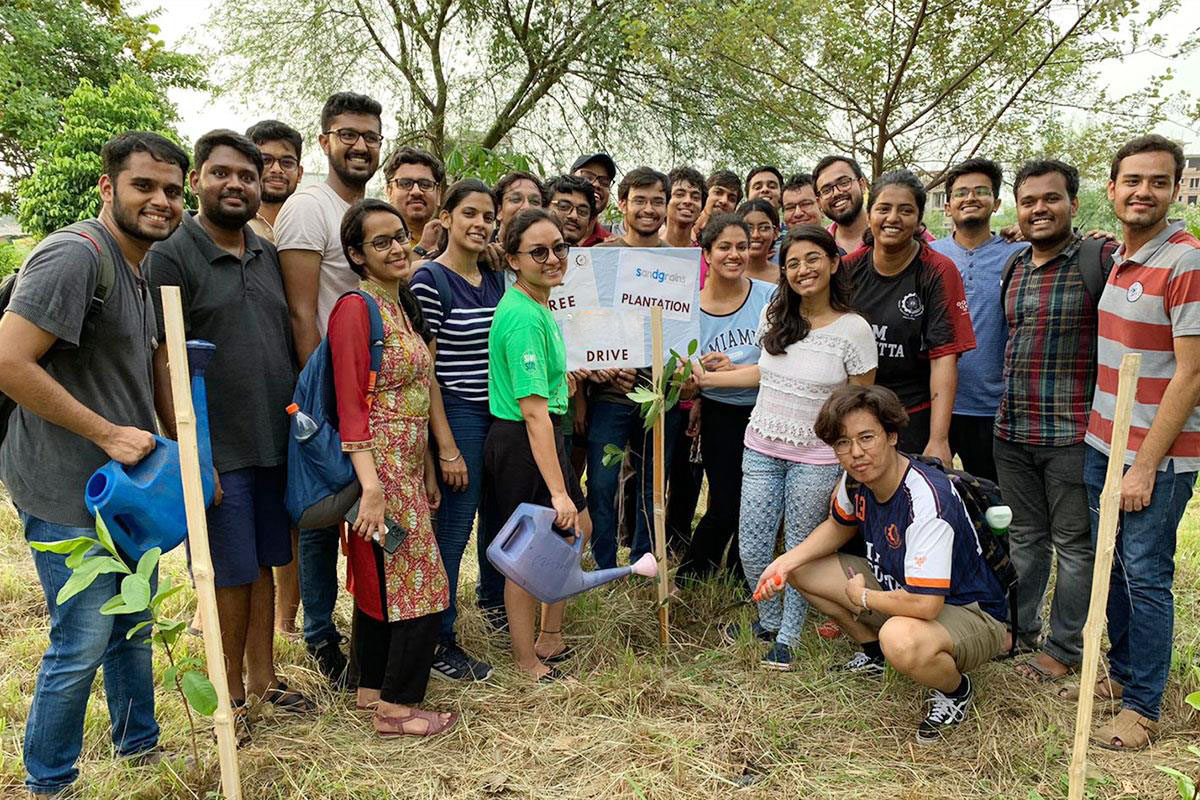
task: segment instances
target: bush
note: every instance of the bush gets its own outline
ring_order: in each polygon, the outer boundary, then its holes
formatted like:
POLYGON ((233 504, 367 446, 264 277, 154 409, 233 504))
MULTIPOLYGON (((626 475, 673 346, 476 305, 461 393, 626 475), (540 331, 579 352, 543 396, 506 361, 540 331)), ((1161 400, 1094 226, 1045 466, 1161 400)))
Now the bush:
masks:
POLYGON ((0 281, 19 268, 28 254, 29 248, 14 242, 0 242, 0 281))

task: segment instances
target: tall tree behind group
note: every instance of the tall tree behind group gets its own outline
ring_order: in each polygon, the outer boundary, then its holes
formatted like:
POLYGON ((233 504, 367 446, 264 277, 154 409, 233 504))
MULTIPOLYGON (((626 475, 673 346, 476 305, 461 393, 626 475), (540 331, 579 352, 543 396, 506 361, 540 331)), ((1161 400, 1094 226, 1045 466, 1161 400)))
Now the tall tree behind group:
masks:
MULTIPOLYGON (((571 120, 578 143, 588 142, 605 115, 605 103, 597 101, 617 77, 623 49, 622 23, 635 0, 222 0, 213 13, 213 23, 222 38, 222 84, 229 90, 248 97, 286 98, 310 119, 329 92, 348 89, 376 95, 399 125, 398 142, 420 145, 445 158, 459 140, 491 150, 506 141, 540 105, 553 105, 571 120)), ((537 138, 536 129, 523 131, 537 138)))
POLYGON ((104 89, 126 75, 161 98, 170 87, 201 88, 204 84, 200 60, 168 50, 157 37, 156 13, 127 14, 118 0, 1 0, 0 5, 0 174, 5 178, 0 187, 0 213, 12 212, 16 198, 11 188, 31 174, 44 153, 44 145, 63 124, 63 103, 84 79, 104 89))
MULTIPOLYGON (((1170 76, 1169 59, 1163 59, 1163 71, 1132 96, 1114 97, 1097 81, 1097 65, 1131 52, 1169 50, 1163 19, 1182 7, 1177 0, 891 0, 650 0, 632 35, 640 61, 650 66, 629 86, 655 98, 649 102, 689 121, 686 127, 724 156, 739 160, 779 159, 830 152, 852 153, 875 175, 899 166, 923 166, 930 186, 942 182, 945 165, 978 154, 1011 162, 1035 152, 1066 153, 1086 172, 1090 162, 1133 131, 1142 132, 1171 113, 1195 118, 1185 98, 1162 91, 1170 76)), ((1195 33, 1177 49, 1182 53, 1195 45, 1195 33)))

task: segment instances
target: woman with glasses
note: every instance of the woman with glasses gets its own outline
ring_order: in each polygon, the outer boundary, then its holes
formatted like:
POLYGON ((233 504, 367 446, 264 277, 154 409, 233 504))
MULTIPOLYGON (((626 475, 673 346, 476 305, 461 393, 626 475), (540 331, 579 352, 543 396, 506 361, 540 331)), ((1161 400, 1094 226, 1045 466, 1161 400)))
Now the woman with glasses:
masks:
MULTIPOLYGON (((459 180, 448 189, 440 217, 443 247, 436 257, 416 270, 411 280, 412 291, 419 300, 433 339, 429 346, 434 355, 436 384, 433 390, 431 421, 443 501, 436 520, 436 534, 450 582, 450 605, 441 622, 435 668, 440 676, 456 680, 485 680, 491 673, 491 666, 470 656, 458 646, 454 628, 457 615, 456 598, 460 566, 478 509, 483 466, 483 446, 492 420, 488 407, 487 338, 494 311, 504 292, 503 275, 489 268, 481 257, 490 239, 495 221, 495 206, 490 188, 476 179, 459 180)), ((484 557, 481 545, 479 552, 480 580, 477 595, 481 607, 497 616, 502 606, 503 579, 484 557)))
MULTIPOLYGON (((842 267, 833 236, 818 226, 799 226, 790 230, 781 249, 782 268, 778 288, 761 316, 757 334, 762 350, 756 366, 740 370, 700 372, 697 379, 703 389, 757 387, 758 392, 744 437, 738 542, 746 581, 753 588, 774 557, 777 532, 782 518, 786 548, 796 548, 825 517, 840 467, 834 451, 817 436, 814 429, 820 408, 835 389, 847 383, 872 384, 877 362, 874 337, 867 321, 850 309, 850 278, 842 267)), ((790 586, 784 593, 758 603, 759 619, 751 628, 754 636, 770 644, 761 661, 768 668, 791 670, 793 646, 798 643, 808 604, 790 586)), ((725 630, 727 639, 736 639, 740 631, 737 625, 725 630)))
MULTIPOLYGON (((576 535, 590 535, 590 523, 583 496, 566 450, 561 424, 570 391, 564 341, 547 304, 552 288, 562 283, 567 269, 567 247, 556 219, 542 208, 521 210, 508 224, 503 243, 507 265, 515 274, 515 284, 508 289, 497 308, 488 340, 489 404, 495 419, 485 445, 485 479, 482 516, 492 539, 521 503, 528 502, 554 508, 558 533, 572 541, 576 535)), ((553 665, 570 657, 572 651, 562 641, 564 601, 551 605, 541 604, 541 631, 535 640, 535 619, 538 604, 534 597, 512 581, 505 582, 504 599, 516 667, 537 681, 552 681, 563 676, 553 665)))
POLYGON ((429 736, 442 733, 455 724, 459 715, 418 709, 426 694, 441 613, 448 605, 448 584, 429 516, 440 502, 434 464, 427 444, 432 360, 420 305, 401 279, 409 268, 408 231, 397 209, 382 201, 368 198, 352 205, 341 222, 341 242, 351 269, 363 279, 358 288, 375 302, 384 323, 383 359, 377 374, 371 374, 368 301, 356 292, 342 296, 332 310, 328 330, 342 449, 348 453, 363 491, 348 539, 348 587, 354 599, 352 645, 359 671, 358 709, 373 711, 373 724, 379 736, 429 736))
MULTIPOLYGON (((739 500, 742 486, 741 460, 744 434, 757 393, 754 382, 746 386, 728 387, 701 385, 701 395, 689 411, 689 430, 698 429, 701 456, 712 500, 690 539, 676 578, 695 580, 720 572, 727 548, 730 552, 727 569, 736 576, 741 573, 737 536, 739 500)), ((720 214, 709 221, 701 232, 700 243, 708 265, 708 278, 700 293, 700 364, 712 374, 725 370, 748 373, 760 356, 757 331, 762 313, 775 289, 776 285, 746 278, 750 232, 748 223, 734 215, 720 214)))
POLYGON ((770 202, 761 198, 743 202, 735 212, 749 227, 749 239, 748 260, 745 273, 747 278, 767 282, 773 284, 779 279, 779 266, 769 261, 777 235, 779 226, 778 212, 770 202))
POLYGON ((868 244, 846 258, 845 265, 855 284, 854 307, 872 324, 877 340, 879 363, 877 382, 897 393, 909 416, 909 425, 899 434, 900 451, 937 457, 950 465, 949 430, 957 383, 957 361, 959 354, 974 349, 976 344, 961 276, 953 261, 932 249, 924 239, 922 221, 927 196, 922 183, 913 173, 904 170, 883 174, 871 187, 867 209, 870 230, 868 244))

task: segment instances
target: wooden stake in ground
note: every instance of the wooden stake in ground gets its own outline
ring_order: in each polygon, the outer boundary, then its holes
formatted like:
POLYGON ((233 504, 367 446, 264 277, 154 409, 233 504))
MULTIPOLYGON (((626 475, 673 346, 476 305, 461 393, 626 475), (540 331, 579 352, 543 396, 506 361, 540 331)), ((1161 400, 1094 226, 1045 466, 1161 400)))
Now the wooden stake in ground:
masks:
POLYGON ((1104 486, 1100 496, 1099 522, 1089 611, 1083 631, 1083 660, 1080 672, 1080 698, 1078 703, 1072 759, 1069 772, 1069 800, 1083 800, 1086 781, 1086 759, 1091 729, 1095 687, 1099 665, 1101 636, 1106 622, 1106 608, 1121 502, 1120 494, 1130 421, 1141 360, 1141 353, 1127 353, 1122 357, 1111 440, 1111 446, 1104 486))
MULTIPOLYGON (((668 566, 666 554, 665 459, 665 408, 658 416, 653 426, 653 497, 654 551, 658 569, 657 580, 658 615, 660 644, 665 647, 669 638, 669 617, 668 566)), ((663 317, 661 307, 651 307, 652 348, 652 380, 656 388, 661 388, 664 368, 663 349, 663 317)))
POLYGON ((200 469, 195 412, 192 401, 180 293, 179 287, 165 286, 161 289, 174 411, 178 440, 192 571, 201 617, 208 676, 216 691, 218 706, 213 716, 217 741, 224 800, 241 800, 241 792, 236 739, 230 702, 215 594, 213 569, 210 554, 200 469))

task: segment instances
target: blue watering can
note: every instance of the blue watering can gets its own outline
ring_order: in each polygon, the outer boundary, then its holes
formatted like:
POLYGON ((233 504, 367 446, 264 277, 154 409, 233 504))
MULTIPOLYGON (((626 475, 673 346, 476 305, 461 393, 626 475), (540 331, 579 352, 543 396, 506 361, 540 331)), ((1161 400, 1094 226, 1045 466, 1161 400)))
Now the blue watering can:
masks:
MULTIPOLYGON (((135 466, 127 466, 111 460, 92 474, 85 487, 85 506, 91 514, 100 514, 117 547, 135 561, 152 547, 160 547, 164 553, 176 547, 186 538, 187 531, 178 443, 160 436, 155 436, 156 448, 135 466)), ((214 492, 213 468, 205 385, 203 375, 216 346, 204 340, 187 341, 188 363, 193 404, 196 416, 200 468, 205 507, 212 503, 214 492)))
POLYGON ((507 578, 544 603, 555 603, 603 584, 634 574, 652 578, 658 572, 654 555, 647 553, 631 566, 585 572, 580 565, 583 537, 579 535, 573 545, 554 533, 553 524, 557 515, 554 509, 523 502, 513 513, 487 549, 488 560, 507 578))

